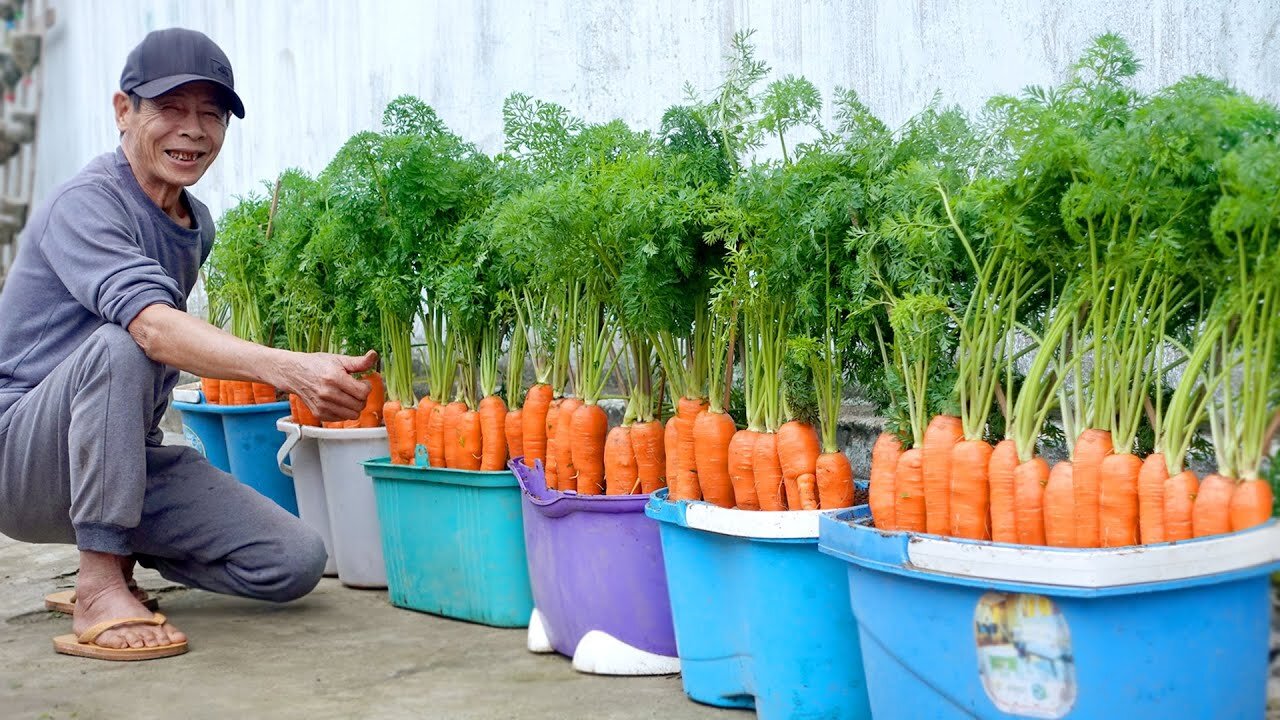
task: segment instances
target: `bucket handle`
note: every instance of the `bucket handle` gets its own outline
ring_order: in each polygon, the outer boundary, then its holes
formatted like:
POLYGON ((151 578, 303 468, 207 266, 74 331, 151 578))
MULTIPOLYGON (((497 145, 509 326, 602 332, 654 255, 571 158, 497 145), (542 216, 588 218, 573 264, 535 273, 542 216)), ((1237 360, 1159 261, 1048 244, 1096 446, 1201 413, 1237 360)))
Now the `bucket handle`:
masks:
POLYGON ((276 457, 279 470, 288 477, 293 478, 293 473, 291 464, 284 462, 294 448, 302 438, 301 429, 301 425, 295 424, 291 424, 285 432, 286 439, 279 449, 276 457))

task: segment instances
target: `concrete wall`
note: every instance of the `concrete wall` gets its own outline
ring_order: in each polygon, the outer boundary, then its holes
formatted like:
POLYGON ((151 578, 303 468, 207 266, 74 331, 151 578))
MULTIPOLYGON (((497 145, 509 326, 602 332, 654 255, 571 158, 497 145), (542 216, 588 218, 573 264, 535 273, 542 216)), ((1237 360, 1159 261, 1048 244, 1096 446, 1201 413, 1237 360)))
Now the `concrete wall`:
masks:
POLYGON ((836 86, 852 86, 891 124, 901 123, 940 90, 943 100, 975 109, 989 95, 1058 80, 1090 36, 1109 30, 1123 32, 1144 62, 1139 84, 1148 90, 1195 71, 1229 79, 1245 90, 1280 101, 1280 3, 1273 0, 1077 0, 918 0, 608 0, 294 0, 53 0, 58 23, 47 39, 44 61, 46 73, 35 188, 37 198, 118 141, 108 105, 127 51, 149 30, 181 24, 204 31, 220 43, 232 61, 248 118, 233 122, 222 156, 195 191, 217 213, 289 165, 317 172, 350 134, 376 126, 384 103, 401 93, 415 93, 433 105, 454 129, 492 151, 500 147, 500 101, 516 89, 559 102, 592 121, 616 117, 652 128, 666 106, 681 99, 686 80, 705 93, 716 86, 729 39, 738 29, 755 28, 759 54, 779 73, 804 74, 828 96, 836 86))

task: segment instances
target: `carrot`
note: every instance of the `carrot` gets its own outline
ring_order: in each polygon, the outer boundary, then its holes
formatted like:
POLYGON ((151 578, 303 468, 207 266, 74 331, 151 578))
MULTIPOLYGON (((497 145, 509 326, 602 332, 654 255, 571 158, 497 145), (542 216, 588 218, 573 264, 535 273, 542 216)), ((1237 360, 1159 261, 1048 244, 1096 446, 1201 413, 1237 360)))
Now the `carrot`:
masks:
POLYGON ((632 435, 634 426, 624 425, 611 429, 606 437, 604 449, 604 473, 607 495, 621 495, 632 494, 639 482, 639 477, 632 435))
POLYGON ((1142 467, 1142 460, 1129 453, 1107 455, 1100 466, 1099 475, 1099 527, 1100 543, 1102 547, 1122 547, 1138 544, 1138 476, 1142 467))
POLYGON ((810 473, 801 474, 797 479, 797 483, 799 499, 799 509, 804 510, 815 510, 819 509, 815 475, 810 473))
POLYGON ((678 437, 677 426, 674 415, 666 421, 664 429, 664 465, 666 482, 669 489, 668 499, 673 501, 678 498, 681 492, 677 487, 679 483, 678 464, 678 437))
POLYGON ((234 399, 233 405, 249 405, 254 404, 252 383, 247 381, 235 381, 233 384, 233 390, 232 394, 234 399))
POLYGON ((574 482, 579 495, 599 495, 605 493, 604 447, 608 429, 608 419, 606 411, 595 403, 583 404, 575 398, 566 400, 561 409, 562 416, 568 415, 571 405, 575 406, 567 424, 562 421, 560 441, 571 453, 569 478, 574 482))
POLYGON ((1005 439, 998 443, 993 450, 988 472, 992 538, 994 542, 1017 543, 1016 507, 1014 489, 1016 468, 1019 463, 1015 440, 1005 439))
POLYGON ((1050 473, 1049 465, 1041 456, 1018 465, 1015 471, 1015 510, 1018 542, 1022 544, 1037 545, 1044 545, 1046 541, 1043 511, 1043 497, 1050 473))
MULTIPOLYGON (((524 457, 524 464, 532 469, 538 461, 546 462, 546 417, 552 397, 552 388, 547 383, 538 383, 529 388, 522 411, 522 442, 524 457)), ((548 477, 548 487, 552 487, 548 477)))
POLYGON ((397 464, 413 464, 416 444, 413 434, 415 413, 413 409, 400 408, 396 413, 393 420, 388 425, 395 425, 396 449, 397 464))
POLYGON ((235 404, 234 391, 234 381, 226 380, 217 380, 216 382, 219 388, 218 392, 220 404, 229 405, 235 404))
POLYGON ((641 492, 648 495, 665 486, 667 482, 666 469, 666 456, 664 442, 665 429, 661 421, 654 421, 632 424, 631 439, 634 451, 641 492))
POLYGON ((479 407, 479 417, 482 436, 482 456, 479 470, 499 471, 505 468, 508 455, 505 432, 505 422, 507 411, 505 402, 500 396, 490 395, 481 400, 479 407))
POLYGON ((417 447, 421 446, 426 451, 428 466, 438 466, 439 459, 431 457, 429 449, 430 425, 433 414, 439 403, 429 398, 422 398, 415 409, 415 426, 414 430, 415 442, 415 458, 416 460, 417 447))
POLYGON ((816 479, 818 498, 818 508, 825 509, 845 508, 853 506, 854 494, 853 472, 848 459, 842 451, 820 454, 816 463, 816 479))
POLYGON ((355 427, 366 428, 375 428, 383 425, 383 406, 385 402, 385 388, 381 375, 376 372, 371 372, 363 378, 370 383, 370 391, 366 399, 366 403, 357 420, 355 427))
POLYGON ((544 463, 544 468, 549 488, 560 490, 576 489, 576 485, 571 487, 567 482, 562 482, 558 468, 560 456, 557 451, 556 440, 560 407, 563 402, 563 398, 555 398, 549 404, 545 419, 546 455, 544 463))
POLYGON ((458 414, 457 425, 458 446, 457 455, 457 467, 464 470, 475 471, 482 469, 483 437, 482 419, 479 412, 468 408, 458 414))
POLYGON ((788 507, 792 509, 801 509, 801 504, 798 483, 799 476, 803 474, 816 475, 816 463, 821 447, 816 429, 810 424, 792 420, 781 425, 777 432, 778 453, 783 475, 788 507))
POLYGON ((1043 521, 1046 544, 1053 547, 1075 547, 1074 506, 1074 467, 1070 461, 1062 461, 1053 466, 1043 493, 1043 521))
POLYGON ((1192 509, 1192 531, 1195 538, 1227 533, 1231 531, 1231 526, 1229 508, 1235 484, 1233 480, 1215 473, 1206 476, 1200 484, 1192 509))
POLYGON ((895 469, 895 480, 894 529, 915 532, 925 532, 927 526, 926 515, 925 492, 923 477, 923 452, 921 448, 912 448, 903 452, 895 469))
POLYGON ((1101 546, 1099 522, 1099 493, 1100 469, 1104 458, 1113 453, 1111 432, 1091 428, 1081 432, 1074 449, 1074 460, 1073 483, 1075 499, 1076 540, 1079 547, 1094 548, 1101 546))
POLYGON ((321 427, 328 429, 341 429, 344 425, 344 421, 326 421, 321 423, 321 427))
POLYGON ((926 526, 929 533, 944 535, 951 535, 951 517, 949 507, 951 491, 951 458, 955 446, 963 437, 963 428, 960 418, 949 415, 937 415, 932 418, 925 431, 923 443, 923 476, 926 510, 926 526))
MULTIPOLYGON (((990 502, 988 474, 993 447, 983 440, 961 440, 954 445, 950 460, 951 475, 949 509, 951 516, 949 525, 952 534, 957 537, 982 540, 991 540, 990 514, 989 509, 990 502)), ((926 503, 928 497, 926 487, 926 503)))
POLYGON ((443 468, 447 467, 447 459, 444 428, 445 403, 433 402, 429 411, 426 445, 430 467, 443 468))
POLYGON ((1258 479, 1240 481, 1235 487, 1229 505, 1230 527, 1232 531, 1244 530, 1267 522, 1272 516, 1274 498, 1272 488, 1267 481, 1258 479))
POLYGON ((578 456, 574 446, 579 439, 573 430, 574 419, 579 409, 584 406, 583 401, 575 396, 562 399, 557 415, 557 427, 555 433, 555 450, 557 458, 557 470, 561 489, 577 491, 581 494, 600 494, 604 493, 603 472, 603 447, 607 430, 607 417, 602 409, 598 408, 604 421, 593 447, 594 455, 582 456, 594 463, 598 462, 599 489, 587 493, 583 493, 575 460, 578 456))
POLYGON ((707 410, 698 414, 693 424, 693 431, 695 450, 694 454, 696 473, 700 494, 707 502, 726 508, 733 508, 736 504, 734 484, 729 473, 729 447, 736 432, 735 422, 727 413, 707 410))
POLYGON ((869 495, 870 509, 876 528, 883 530, 896 530, 895 509, 896 500, 895 481, 897 466, 903 451, 901 441, 894 433, 882 432, 877 438, 872 448, 869 495))
POLYGON ((265 404, 275 402, 277 393, 275 388, 270 384, 255 382, 250 384, 253 400, 253 404, 265 404))
POLYGON ((398 434, 399 427, 394 421, 400 409, 402 408, 401 403, 394 401, 388 401, 384 404, 383 413, 387 420, 386 424, 387 428, 388 448, 390 462, 394 464, 402 464, 399 452, 400 448, 398 434))
POLYGON ((221 381, 216 379, 208 378, 200 378, 201 387, 206 403, 215 404, 219 404, 221 395, 221 381))
POLYGON ((507 448, 510 459, 520 458, 524 457, 523 428, 523 408, 519 408, 508 411, 504 421, 507 448))
POLYGON ((1198 478, 1192 470, 1186 469, 1168 479, 1164 485, 1164 541, 1168 542, 1192 539, 1193 535, 1192 518, 1194 503, 1199 491, 1198 478))
POLYGON ((296 425, 298 422, 299 413, 297 409, 298 397, 290 392, 288 399, 290 410, 290 418, 296 425))
POLYGON ((296 395, 290 395, 296 399, 297 420, 300 425, 313 426, 319 426, 320 424, 312 411, 301 397, 296 395))
POLYGON ((461 468, 461 453, 462 445, 459 433, 459 420, 462 414, 467 411, 466 403, 459 401, 454 401, 445 406, 443 412, 443 430, 445 467, 456 469, 461 468))
POLYGON ((1165 542, 1164 513, 1164 492, 1165 484, 1169 477, 1166 459, 1163 453, 1154 453, 1145 458, 1138 477, 1139 519, 1139 539, 1144 545, 1165 542))
POLYGON ((676 416, 673 420, 676 426, 677 436, 677 474, 680 496, 674 499, 702 500, 696 465, 696 451, 694 435, 694 424, 698 415, 708 407, 708 402, 704 399, 683 397, 679 400, 676 416))
POLYGON ((777 454, 777 437, 775 433, 764 432, 759 434, 752 449, 753 480, 761 511, 782 511, 787 509, 783 493, 783 481, 780 463, 777 454))

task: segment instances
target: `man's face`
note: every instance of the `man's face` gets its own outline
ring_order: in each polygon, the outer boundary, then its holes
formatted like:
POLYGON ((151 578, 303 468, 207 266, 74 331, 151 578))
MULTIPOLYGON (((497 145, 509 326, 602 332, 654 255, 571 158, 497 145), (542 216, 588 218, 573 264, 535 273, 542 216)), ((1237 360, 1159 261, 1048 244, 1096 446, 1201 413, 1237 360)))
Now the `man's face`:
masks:
POLYGON ((143 99, 137 110, 124 94, 117 93, 115 106, 118 129, 124 134, 123 141, 131 146, 131 161, 140 166, 133 169, 144 184, 185 187, 195 184, 204 174, 220 151, 226 132, 228 113, 222 103, 216 86, 210 82, 198 81, 182 85, 154 99, 143 99))

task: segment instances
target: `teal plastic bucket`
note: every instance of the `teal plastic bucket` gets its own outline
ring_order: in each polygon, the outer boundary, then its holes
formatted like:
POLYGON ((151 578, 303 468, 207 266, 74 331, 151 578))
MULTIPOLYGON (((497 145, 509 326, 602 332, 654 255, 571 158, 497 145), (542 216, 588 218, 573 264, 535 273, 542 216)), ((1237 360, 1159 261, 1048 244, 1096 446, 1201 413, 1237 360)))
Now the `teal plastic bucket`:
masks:
POLYGON ((519 485, 511 471, 467 471, 391 464, 386 457, 364 462, 365 473, 372 477, 385 559, 389 600, 395 606, 498 627, 526 628, 533 606, 526 556, 519 485))
POLYGON ((1262 718, 1265 712, 1271 601, 1269 574, 1280 565, 1280 527, 1273 521, 1254 530, 1175 543, 1110 549, 1069 549, 1013 545, 873 529, 865 509, 820 520, 820 550, 845 562, 851 606, 859 626, 873 715, 878 720, 929 718, 1262 718))
POLYGON ((279 470, 276 454, 286 436, 276 426, 276 421, 290 413, 287 402, 227 406, 201 403, 174 402, 172 406, 183 414, 184 435, 189 427, 203 446, 205 455, 211 463, 236 477, 242 483, 253 488, 294 515, 299 514, 293 481, 279 470), (216 456, 220 447, 225 459, 216 456))
POLYGON ((870 718, 857 625, 849 610, 846 573, 842 564, 817 552, 818 517, 827 511, 763 512, 720 508, 704 502, 669 502, 666 488, 653 493, 645 512, 658 521, 684 690, 695 701, 720 707, 754 708, 762 720, 812 718, 859 720, 870 718))

